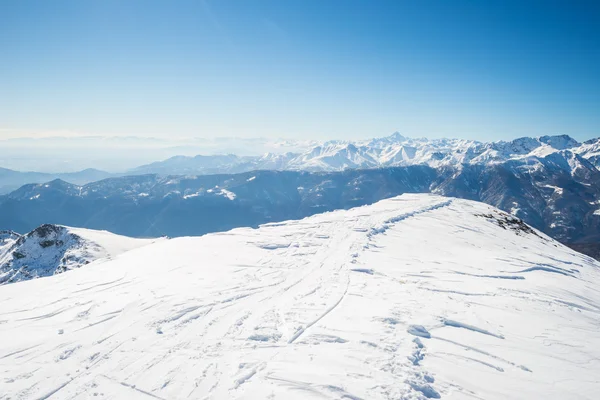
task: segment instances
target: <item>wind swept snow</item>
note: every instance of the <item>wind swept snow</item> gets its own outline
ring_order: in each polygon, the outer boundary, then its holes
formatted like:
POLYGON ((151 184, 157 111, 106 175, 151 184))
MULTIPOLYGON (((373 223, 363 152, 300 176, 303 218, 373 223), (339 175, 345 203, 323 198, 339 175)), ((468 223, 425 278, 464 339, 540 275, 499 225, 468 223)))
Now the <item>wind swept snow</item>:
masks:
POLYGON ((72 398, 244 399, 425 399, 429 398, 486 399, 597 399, 600 375, 600 264, 563 246, 537 231, 522 229, 510 216, 483 204, 428 195, 405 195, 368 206, 317 215, 309 218, 193 238, 182 238, 158 242, 65 274, 0 287, 0 399, 72 398))

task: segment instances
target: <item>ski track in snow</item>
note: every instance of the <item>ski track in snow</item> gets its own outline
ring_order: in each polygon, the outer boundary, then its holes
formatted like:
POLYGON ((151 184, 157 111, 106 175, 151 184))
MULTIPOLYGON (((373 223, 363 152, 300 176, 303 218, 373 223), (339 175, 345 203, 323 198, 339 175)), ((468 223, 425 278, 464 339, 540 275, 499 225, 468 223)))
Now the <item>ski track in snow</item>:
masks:
POLYGON ((120 255, 112 260, 56 276, 0 287, 0 399, 158 398, 223 399, 313 398, 350 399, 505 398, 595 399, 600 385, 600 280, 599 263, 536 235, 517 235, 475 215, 489 213, 490 206, 429 195, 405 195, 372 205, 249 229, 160 242, 120 255))

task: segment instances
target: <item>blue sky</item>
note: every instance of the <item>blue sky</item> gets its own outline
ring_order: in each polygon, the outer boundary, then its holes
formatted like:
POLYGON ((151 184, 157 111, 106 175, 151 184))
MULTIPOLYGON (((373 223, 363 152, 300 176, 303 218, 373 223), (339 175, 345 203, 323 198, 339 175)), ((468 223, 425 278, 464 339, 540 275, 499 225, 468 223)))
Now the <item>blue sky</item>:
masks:
POLYGON ((208 1, 79 1, 18 1, 0 0, 0 136, 55 134, 61 132, 96 135, 179 136, 222 136, 312 138, 359 138, 388 135, 396 130, 407 136, 460 137, 485 140, 567 133, 580 140, 600 136, 600 1, 475 1, 398 0, 394 1, 258 1, 234 0, 208 1))

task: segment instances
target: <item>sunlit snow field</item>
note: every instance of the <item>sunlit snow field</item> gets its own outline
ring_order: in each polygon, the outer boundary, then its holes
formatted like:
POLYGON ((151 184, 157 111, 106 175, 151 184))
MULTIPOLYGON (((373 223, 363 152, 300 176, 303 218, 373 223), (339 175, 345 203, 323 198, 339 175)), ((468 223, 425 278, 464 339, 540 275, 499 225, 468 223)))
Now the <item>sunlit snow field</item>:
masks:
POLYGON ((448 398, 459 399, 597 399, 600 386, 600 264, 563 246, 544 235, 513 222, 504 213, 484 204, 429 195, 405 195, 368 206, 318 215, 301 220, 265 225, 258 229, 238 229, 224 233, 160 241, 63 274, 0 287, 0 399, 42 399, 125 398, 194 399, 265 398, 398 399, 448 398))

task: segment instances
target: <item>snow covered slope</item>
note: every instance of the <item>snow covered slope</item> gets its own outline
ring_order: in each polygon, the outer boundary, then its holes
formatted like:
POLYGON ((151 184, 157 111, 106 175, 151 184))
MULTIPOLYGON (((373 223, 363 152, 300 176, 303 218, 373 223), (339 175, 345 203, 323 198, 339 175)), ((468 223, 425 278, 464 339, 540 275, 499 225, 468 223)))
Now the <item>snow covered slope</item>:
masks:
POLYGON ((0 232, 0 285, 61 273, 90 263, 95 260, 115 256, 129 250, 155 242, 157 239, 136 239, 113 234, 109 232, 67 227, 58 225, 44 224, 26 235, 22 235, 9 231, 0 232))
POLYGON ((69 273, 0 287, 0 398, 41 399, 125 398, 192 399, 321 399, 597 399, 600 376, 600 264, 561 245, 509 215, 483 204, 428 195, 405 195, 368 206, 250 229, 163 241, 69 273))

